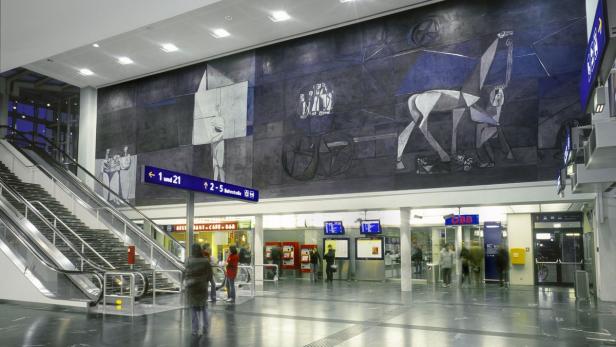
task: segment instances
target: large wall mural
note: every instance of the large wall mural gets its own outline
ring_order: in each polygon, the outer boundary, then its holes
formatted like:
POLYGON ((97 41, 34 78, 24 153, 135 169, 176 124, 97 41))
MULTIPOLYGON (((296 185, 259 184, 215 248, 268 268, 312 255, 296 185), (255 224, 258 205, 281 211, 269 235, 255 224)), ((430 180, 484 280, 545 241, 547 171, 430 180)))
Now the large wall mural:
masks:
MULTIPOLYGON (((160 74, 99 90, 97 152, 103 179, 109 159, 129 152, 135 165, 154 165, 260 189, 263 198, 551 180, 558 170, 562 128, 571 121, 584 118, 579 106, 577 87, 586 41, 584 4, 574 0, 519 0, 501 1, 476 0, 438 4, 160 74)), ((181 202, 185 199, 181 192, 140 184, 133 174, 134 200, 141 205, 181 202)), ((215 198, 200 196, 203 202, 215 198)))

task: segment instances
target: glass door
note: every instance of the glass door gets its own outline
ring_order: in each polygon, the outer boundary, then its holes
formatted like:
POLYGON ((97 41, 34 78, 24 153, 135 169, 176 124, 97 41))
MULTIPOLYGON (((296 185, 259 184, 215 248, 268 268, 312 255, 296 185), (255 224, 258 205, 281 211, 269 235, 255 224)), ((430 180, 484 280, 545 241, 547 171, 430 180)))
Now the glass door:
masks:
POLYGON ((535 252, 536 280, 537 284, 564 285, 573 285, 575 271, 583 268, 583 253, 582 232, 578 230, 545 229, 535 233, 535 252))

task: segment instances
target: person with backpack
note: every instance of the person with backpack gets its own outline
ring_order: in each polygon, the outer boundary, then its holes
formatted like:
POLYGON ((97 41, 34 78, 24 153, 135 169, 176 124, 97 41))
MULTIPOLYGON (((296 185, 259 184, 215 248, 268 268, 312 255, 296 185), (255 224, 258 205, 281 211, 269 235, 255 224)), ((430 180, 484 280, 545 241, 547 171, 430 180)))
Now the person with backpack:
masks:
POLYGON ((327 282, 333 282, 333 274, 335 271, 335 252, 330 244, 328 247, 328 251, 324 257, 323 257, 326 262, 326 270, 327 282))
POLYGON ((185 281, 186 303, 191 308, 192 318, 192 336, 200 336, 209 332, 209 325, 207 315, 208 280, 212 275, 212 270, 209 260, 203 257, 203 252, 200 244, 193 244, 191 248, 191 253, 185 268, 184 277, 185 281))

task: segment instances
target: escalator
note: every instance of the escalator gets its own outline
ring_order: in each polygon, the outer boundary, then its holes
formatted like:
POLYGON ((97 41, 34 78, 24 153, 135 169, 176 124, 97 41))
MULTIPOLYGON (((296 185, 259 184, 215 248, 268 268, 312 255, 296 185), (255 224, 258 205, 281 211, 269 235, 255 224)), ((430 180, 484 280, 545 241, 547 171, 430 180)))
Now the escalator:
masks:
POLYGON ((0 155, 0 179, 28 200, 51 222, 77 244, 85 242, 92 247, 83 250, 89 257, 103 259, 115 268, 142 271, 147 274, 149 282, 156 281, 156 287, 162 290, 167 290, 180 287, 184 256, 184 249, 182 245, 155 225, 152 221, 115 192, 44 137, 32 139, 31 134, 26 134, 8 127, 7 141, 1 141, 0 145, 12 152, 13 157, 0 155), (138 255, 136 264, 132 265, 127 264, 126 245, 135 245, 138 255), (143 220, 145 227, 139 226, 126 216, 126 212, 143 220), (152 275, 152 269, 165 270, 152 275), (101 195, 114 198, 104 199, 101 195), (8 166, 9 161, 13 167, 8 166))
MULTIPOLYGON (((103 277, 107 272, 117 270, 99 254, 94 251, 84 239, 71 239, 66 235, 66 231, 61 231, 51 222, 31 203, 0 179, 0 247, 2 252, 0 256, 5 263, 2 267, 11 278, 3 282, 0 288, 0 297, 4 299, 41 302, 42 296, 66 302, 88 302, 90 306, 98 303, 103 293, 103 277), (23 281, 28 278, 29 282, 23 281)), ((148 278, 142 273, 134 271, 135 276, 138 280, 133 284, 137 299, 148 292, 149 285, 148 278)), ((127 291, 126 285, 116 281, 107 282, 107 294, 127 291)))

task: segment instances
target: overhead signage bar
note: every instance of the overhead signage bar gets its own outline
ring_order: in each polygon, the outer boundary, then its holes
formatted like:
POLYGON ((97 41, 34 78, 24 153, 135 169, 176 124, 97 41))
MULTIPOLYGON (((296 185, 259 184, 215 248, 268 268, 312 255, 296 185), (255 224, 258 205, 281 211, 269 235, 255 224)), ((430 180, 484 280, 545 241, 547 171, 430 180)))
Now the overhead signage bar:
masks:
POLYGON ((174 188, 188 190, 230 198, 253 202, 258 202, 259 198, 259 194, 258 190, 217 181, 205 178, 203 178, 146 165, 143 169, 142 178, 145 183, 155 184, 174 188))
POLYGON ((445 225, 478 225, 479 223, 479 215, 454 215, 452 216, 448 216, 445 220, 445 225))

